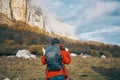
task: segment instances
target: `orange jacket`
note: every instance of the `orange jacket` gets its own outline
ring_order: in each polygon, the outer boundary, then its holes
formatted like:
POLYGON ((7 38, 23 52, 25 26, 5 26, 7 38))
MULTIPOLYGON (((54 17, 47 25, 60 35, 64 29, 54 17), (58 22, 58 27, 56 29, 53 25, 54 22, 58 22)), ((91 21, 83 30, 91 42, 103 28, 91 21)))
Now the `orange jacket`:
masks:
MULTIPOLYGON (((46 68, 46 77, 47 79, 55 76, 62 75, 64 74, 67 78, 68 76, 68 72, 66 68, 64 66, 64 71, 63 68, 61 70, 57 71, 48 71, 46 68)), ((71 61, 71 59, 69 51, 61 50, 60 51, 62 56, 62 60, 63 64, 69 64, 71 61)), ((46 63, 44 54, 41 58, 42 64, 45 65, 46 63)))

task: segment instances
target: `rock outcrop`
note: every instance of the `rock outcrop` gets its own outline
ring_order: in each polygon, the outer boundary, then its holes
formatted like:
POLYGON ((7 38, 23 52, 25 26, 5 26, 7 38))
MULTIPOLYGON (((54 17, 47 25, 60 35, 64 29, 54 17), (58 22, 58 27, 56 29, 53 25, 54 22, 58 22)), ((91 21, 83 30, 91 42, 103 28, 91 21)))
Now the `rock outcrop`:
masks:
POLYGON ((33 6, 31 0, 0 0, 0 13, 2 13, 6 15, 7 15, 8 18, 13 21, 21 21, 26 23, 30 25, 35 27, 39 27, 41 29, 50 33, 53 32, 51 33, 57 34, 63 36, 65 36, 73 38, 74 37, 74 33, 73 29, 74 31, 73 27, 70 26, 64 23, 52 18, 50 18, 50 15, 49 17, 46 11, 45 11, 43 7, 39 7, 34 5, 33 6))
POLYGON ((39 9, 35 7, 34 7, 30 4, 29 0, 1 0, 0 3, 0 12, 6 14, 11 20, 18 21, 22 21, 27 23, 33 26, 37 26, 38 27, 43 28, 43 20, 42 13, 40 7, 39 9))
POLYGON ((10 4, 10 0, 0 0, 0 12, 7 15, 10 19, 11 17, 11 13, 10 4))

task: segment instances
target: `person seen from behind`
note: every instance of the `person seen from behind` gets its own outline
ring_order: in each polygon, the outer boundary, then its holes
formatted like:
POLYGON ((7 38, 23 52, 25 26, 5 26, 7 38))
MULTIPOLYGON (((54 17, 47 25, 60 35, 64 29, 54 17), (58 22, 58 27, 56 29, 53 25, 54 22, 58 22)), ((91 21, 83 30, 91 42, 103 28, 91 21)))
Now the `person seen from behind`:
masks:
POLYGON ((41 61, 43 65, 47 65, 46 70, 46 80, 67 80, 68 78, 68 72, 65 66, 65 64, 70 64, 71 60, 70 53, 68 49, 63 47, 63 44, 61 44, 58 38, 53 38, 50 45, 46 46, 44 50, 44 48, 42 49, 43 53, 43 56, 41 57, 41 61))

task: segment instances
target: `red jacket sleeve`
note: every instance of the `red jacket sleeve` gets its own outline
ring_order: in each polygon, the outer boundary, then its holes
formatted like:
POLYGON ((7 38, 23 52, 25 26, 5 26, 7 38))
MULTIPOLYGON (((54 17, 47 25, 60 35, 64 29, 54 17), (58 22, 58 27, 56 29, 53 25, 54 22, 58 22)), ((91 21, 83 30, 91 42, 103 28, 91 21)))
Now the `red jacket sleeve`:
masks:
POLYGON ((45 56, 42 56, 41 59, 42 64, 45 65, 46 63, 45 56))
POLYGON ((70 52, 69 51, 61 50, 62 58, 63 63, 68 64, 71 62, 70 52))

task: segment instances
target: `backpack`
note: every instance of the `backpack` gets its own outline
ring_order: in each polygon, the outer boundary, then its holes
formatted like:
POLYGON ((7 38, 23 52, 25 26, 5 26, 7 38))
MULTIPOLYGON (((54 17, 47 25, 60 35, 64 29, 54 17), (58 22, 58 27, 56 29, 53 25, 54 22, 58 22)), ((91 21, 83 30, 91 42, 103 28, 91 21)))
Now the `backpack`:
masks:
POLYGON ((53 71, 60 70, 62 67, 62 60, 59 46, 57 45, 50 45, 46 47, 45 50, 45 57, 47 65, 47 67, 49 71, 53 71))

